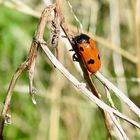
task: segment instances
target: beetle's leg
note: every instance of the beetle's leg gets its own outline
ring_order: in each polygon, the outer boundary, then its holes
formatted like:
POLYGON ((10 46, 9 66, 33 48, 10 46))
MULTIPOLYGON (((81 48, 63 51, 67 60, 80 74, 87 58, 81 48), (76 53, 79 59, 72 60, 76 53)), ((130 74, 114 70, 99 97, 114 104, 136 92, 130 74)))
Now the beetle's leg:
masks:
POLYGON ((73 47, 72 49, 68 50, 70 51, 74 51, 73 47))
POLYGON ((80 59, 79 58, 77 54, 75 52, 73 55, 73 61, 78 61, 78 63, 80 59))

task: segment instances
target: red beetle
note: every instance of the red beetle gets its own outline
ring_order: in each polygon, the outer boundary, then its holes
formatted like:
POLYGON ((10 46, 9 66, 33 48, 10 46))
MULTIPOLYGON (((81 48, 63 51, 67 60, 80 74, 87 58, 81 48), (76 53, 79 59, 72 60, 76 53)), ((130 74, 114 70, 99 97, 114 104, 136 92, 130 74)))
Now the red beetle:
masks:
POLYGON ((100 69, 101 65, 100 57, 94 41, 94 40, 90 38, 90 37, 85 34, 81 34, 77 36, 74 39, 74 46, 75 54, 73 56, 73 60, 76 60, 77 62, 78 57, 81 57, 85 65, 89 72, 94 73, 95 73, 100 69))

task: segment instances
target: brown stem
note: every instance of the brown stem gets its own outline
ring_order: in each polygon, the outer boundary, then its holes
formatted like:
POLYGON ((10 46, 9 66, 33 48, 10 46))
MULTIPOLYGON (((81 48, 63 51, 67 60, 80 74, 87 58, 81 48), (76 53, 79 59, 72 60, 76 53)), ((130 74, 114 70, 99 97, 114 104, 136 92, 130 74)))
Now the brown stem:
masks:
POLYGON ((32 84, 34 71, 36 58, 37 56, 37 52, 39 45, 39 43, 44 43, 43 36, 45 28, 46 23, 49 15, 53 9, 54 11, 55 5, 51 5, 46 8, 45 9, 42 14, 38 25, 37 30, 35 34, 35 36, 31 45, 31 48, 27 57, 26 61, 25 61, 19 66, 14 74, 8 89, 5 101, 1 115, 0 122, 0 139, 3 139, 3 135, 4 123, 6 119, 7 113, 9 109, 11 100, 13 93, 14 88, 19 77, 22 73, 24 71, 27 69, 29 73, 29 87, 30 93, 33 99, 33 89, 32 84))
POLYGON ((6 117, 10 104, 13 93, 14 88, 17 80, 22 72, 27 68, 28 62, 26 61, 20 65, 17 69, 15 73, 16 74, 14 74, 8 89, 7 94, 3 108, 2 113, 2 115, 0 121, 0 137, 2 140, 3 136, 2 134, 3 132, 4 124, 6 117))

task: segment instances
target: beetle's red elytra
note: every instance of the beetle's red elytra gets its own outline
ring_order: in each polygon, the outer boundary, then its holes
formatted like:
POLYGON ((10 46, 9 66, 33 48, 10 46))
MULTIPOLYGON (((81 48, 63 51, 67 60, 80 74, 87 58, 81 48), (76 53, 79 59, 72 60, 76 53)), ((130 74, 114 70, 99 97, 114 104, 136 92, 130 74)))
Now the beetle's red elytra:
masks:
POLYGON ((74 46, 75 54, 73 55, 73 59, 75 59, 76 60, 79 55, 82 59, 85 65, 89 72, 93 74, 94 73, 95 73, 100 69, 101 65, 100 57, 94 41, 94 40, 90 38, 90 37, 85 34, 81 34, 77 36, 74 39, 74 46))

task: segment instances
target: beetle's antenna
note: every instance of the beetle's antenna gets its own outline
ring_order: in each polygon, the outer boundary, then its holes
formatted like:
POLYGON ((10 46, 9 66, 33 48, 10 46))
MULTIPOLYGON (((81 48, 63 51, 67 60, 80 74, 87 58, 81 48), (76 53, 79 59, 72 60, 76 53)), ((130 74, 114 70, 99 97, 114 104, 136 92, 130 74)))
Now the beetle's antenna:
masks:
POLYGON ((81 32, 83 32, 83 25, 82 24, 74 12, 74 10, 69 0, 67 0, 67 2, 70 8, 75 20, 76 20, 79 25, 80 29, 77 27, 78 33, 81 32))

